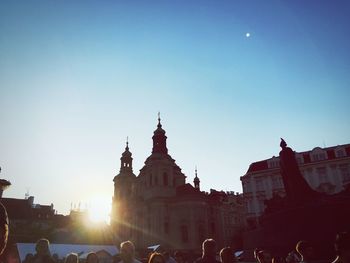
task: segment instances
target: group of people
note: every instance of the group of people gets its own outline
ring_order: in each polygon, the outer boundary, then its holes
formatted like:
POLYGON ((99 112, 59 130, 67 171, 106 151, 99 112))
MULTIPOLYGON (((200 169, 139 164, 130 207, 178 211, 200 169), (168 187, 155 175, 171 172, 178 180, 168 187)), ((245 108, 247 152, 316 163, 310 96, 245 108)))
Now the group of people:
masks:
MULTIPOLYGON (((115 263, 190 263, 180 251, 176 251, 173 258, 166 250, 164 253, 159 252, 154 252, 150 254, 146 260, 140 261, 135 258, 135 247, 131 241, 127 241, 120 244, 120 261, 115 263)), ((202 256, 194 261, 194 263, 233 263, 237 261, 234 255, 234 251, 229 247, 222 248, 219 254, 220 260, 221 261, 217 260, 217 254, 216 241, 213 239, 206 239, 202 245, 202 256)))
MULTIPOLYGON (((202 256, 193 261, 188 258, 185 258, 184 254, 177 250, 172 257, 167 251, 150 253, 146 258, 140 260, 136 259, 134 244, 130 241, 125 241, 120 244, 120 253, 113 258, 113 263, 199 263, 234 263, 238 261, 232 248, 226 247, 220 250, 219 254, 217 254, 217 249, 215 240, 211 239, 206 239, 202 244, 202 256)), ((314 251, 312 245, 306 241, 300 241, 296 244, 295 251, 290 252, 287 257, 273 256, 268 250, 262 249, 254 249, 254 257, 257 263, 313 263, 313 255, 314 251)), ((46 239, 40 239, 36 245, 36 253, 27 255, 23 263, 61 263, 57 256, 51 256, 49 248, 49 241, 46 239)), ((337 235, 335 243, 335 250, 337 255, 335 259, 332 263, 350 263, 350 233, 346 232, 337 235)), ((94 252, 90 252, 85 260, 80 260, 78 254, 74 253, 68 254, 62 263, 91 263, 99 263, 99 258, 94 252)))
MULTIPOLYGON (((288 257, 274 256, 267 250, 259 249, 254 249, 254 257, 257 263, 310 263, 314 262, 314 251, 313 247, 311 243, 307 241, 299 241, 296 245, 295 249, 286 256, 288 257)), ((344 232, 337 234, 334 246, 336 254, 336 257, 332 263, 350 263, 350 232, 344 232)))
MULTIPOLYGON (((113 258, 113 263, 187 263, 192 262, 186 259, 184 254, 179 251, 176 251, 173 258, 168 251, 150 253, 146 259, 137 260, 135 254, 135 245, 130 241, 121 242, 120 249, 120 253, 113 258)), ((70 253, 61 261, 55 254, 51 255, 49 247, 49 241, 46 239, 41 239, 36 243, 35 254, 27 254, 23 262, 24 263, 83 263, 99 263, 99 257, 93 252, 89 253, 86 259, 82 260, 79 257, 77 253, 70 253)), ((232 263, 236 261, 233 250, 229 247, 223 248, 220 252, 220 261, 216 259, 217 257, 216 242, 212 239, 206 239, 202 245, 202 256, 193 262, 195 263, 232 263)))
MULTIPOLYGON (((70 253, 62 260, 60 260, 57 254, 55 254, 51 255, 49 247, 49 242, 47 239, 43 238, 39 240, 38 240, 36 244, 35 249, 36 253, 34 255, 30 253, 27 254, 23 262, 24 263, 75 263, 79 263, 79 257, 77 253, 70 253)), ((99 263, 99 259, 95 252, 90 252, 84 261, 86 263, 99 263)))

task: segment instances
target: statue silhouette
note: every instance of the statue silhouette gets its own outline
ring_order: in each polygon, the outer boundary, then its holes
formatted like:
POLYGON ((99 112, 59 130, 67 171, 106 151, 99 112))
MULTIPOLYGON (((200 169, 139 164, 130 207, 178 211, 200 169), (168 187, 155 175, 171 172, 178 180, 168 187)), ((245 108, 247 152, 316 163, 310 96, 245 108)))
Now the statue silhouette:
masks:
POLYGON ((316 197, 321 196, 321 194, 311 188, 306 181, 300 171, 296 160, 294 151, 291 148, 287 147, 287 143, 281 138, 281 142, 280 145, 282 149, 279 154, 280 158, 280 165, 281 173, 285 189, 288 202, 299 204, 305 201, 312 199, 316 197))

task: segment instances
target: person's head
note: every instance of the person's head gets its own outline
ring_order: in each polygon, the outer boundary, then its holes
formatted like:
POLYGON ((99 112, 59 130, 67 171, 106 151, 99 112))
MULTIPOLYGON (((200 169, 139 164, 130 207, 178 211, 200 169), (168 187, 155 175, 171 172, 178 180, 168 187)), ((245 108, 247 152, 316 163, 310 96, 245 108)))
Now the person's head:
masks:
POLYGON ((168 251, 164 251, 162 254, 166 262, 170 257, 170 255, 168 251))
POLYGON ((87 263, 98 263, 99 261, 98 256, 95 254, 97 253, 91 252, 87 255, 86 262, 87 263))
POLYGON ((296 250, 301 256, 303 261, 308 260, 312 257, 313 251, 312 245, 307 241, 301 240, 303 241, 299 241, 296 245, 296 250))
POLYGON ((284 261, 283 257, 278 256, 274 256, 272 259, 272 263, 285 263, 285 259, 284 261))
POLYGON ((79 263, 79 259, 77 254, 75 253, 72 253, 68 254, 65 260, 65 263, 79 263))
POLYGON ((183 263, 185 262, 185 258, 183 254, 184 253, 179 252, 181 251, 176 251, 174 254, 175 259, 177 263, 183 263))
POLYGON ((165 263, 165 259, 163 255, 159 253, 155 252, 151 254, 149 258, 148 263, 165 263))
POLYGON ((52 256, 53 260, 56 262, 60 261, 59 260, 59 257, 57 253, 54 253, 52 256))
POLYGON ((135 248, 134 244, 130 241, 125 241, 120 244, 120 253, 121 257, 124 262, 129 262, 133 261, 135 252, 135 248))
POLYGON ((220 254, 220 261, 223 263, 231 263, 236 262, 236 261, 233 250, 229 247, 224 247, 226 248, 221 249, 220 254))
POLYGON ((36 252, 39 256, 50 255, 49 244, 49 243, 48 239, 42 238, 37 241, 36 246, 35 248, 36 252))
POLYGON ((203 256, 210 256, 215 257, 216 253, 216 241, 213 239, 206 239, 202 244, 202 250, 203 256))
POLYGON ((26 263, 32 263, 33 261, 34 255, 31 253, 27 253, 29 254, 26 254, 24 261, 26 263))
POLYGON ((259 248, 255 248, 253 252, 254 259, 258 260, 257 259, 258 253, 260 250, 259 248))
POLYGON ((270 252, 269 252, 266 250, 259 250, 261 251, 257 252, 257 261, 261 263, 270 263, 272 260, 270 252))
POLYGON ((0 255, 2 254, 6 247, 7 242, 8 238, 8 225, 9 225, 7 213, 5 208, 0 202, 0 255))
POLYGON ((337 234, 335 242, 335 248, 337 255, 346 258, 350 259, 350 232, 344 232, 337 234))

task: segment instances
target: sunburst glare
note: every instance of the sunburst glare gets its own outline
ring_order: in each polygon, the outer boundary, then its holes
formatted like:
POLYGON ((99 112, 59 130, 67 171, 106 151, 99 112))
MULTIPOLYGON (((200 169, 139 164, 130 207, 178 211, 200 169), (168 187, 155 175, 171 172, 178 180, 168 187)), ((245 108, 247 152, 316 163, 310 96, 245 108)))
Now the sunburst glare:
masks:
POLYGON ((111 201, 111 198, 107 196, 101 195, 95 195, 97 196, 92 196, 87 202, 88 206, 89 220, 95 223, 104 223, 102 222, 109 224, 110 222, 111 201))

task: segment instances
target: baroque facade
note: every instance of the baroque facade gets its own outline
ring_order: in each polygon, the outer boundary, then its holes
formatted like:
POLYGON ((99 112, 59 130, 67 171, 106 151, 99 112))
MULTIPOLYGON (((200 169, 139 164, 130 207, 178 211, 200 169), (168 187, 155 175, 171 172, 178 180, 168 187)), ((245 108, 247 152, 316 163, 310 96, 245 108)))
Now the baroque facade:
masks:
MULTIPOLYGON (((300 152, 296 152, 295 156, 299 166, 300 171, 310 186, 314 190, 328 194, 335 194, 345 189, 350 183, 350 144, 336 146, 323 148, 317 147, 310 151, 300 152)), ((265 200, 271 199, 275 195, 283 197, 285 192, 279 166, 280 162, 279 157, 273 157, 269 159, 252 163, 245 175, 241 177, 246 214, 247 223, 254 225, 258 217, 264 212, 265 206, 265 200)))
POLYGON ((242 224, 241 217, 237 213, 243 213, 243 205, 242 196, 236 193, 211 190, 209 194, 200 190, 200 181, 196 173, 194 180, 194 186, 186 182, 186 177, 174 160, 168 153, 166 142, 167 137, 158 117, 158 124, 153 136, 153 147, 151 155, 147 158, 137 177, 133 172, 132 155, 127 144, 121 158, 121 165, 119 174, 114 177, 114 192, 111 216, 111 226, 118 242, 129 240, 133 241, 138 249, 143 249, 149 246, 158 244, 167 249, 190 250, 200 250, 202 241, 209 237, 216 239, 219 246, 229 245, 242 224))

